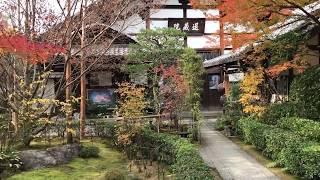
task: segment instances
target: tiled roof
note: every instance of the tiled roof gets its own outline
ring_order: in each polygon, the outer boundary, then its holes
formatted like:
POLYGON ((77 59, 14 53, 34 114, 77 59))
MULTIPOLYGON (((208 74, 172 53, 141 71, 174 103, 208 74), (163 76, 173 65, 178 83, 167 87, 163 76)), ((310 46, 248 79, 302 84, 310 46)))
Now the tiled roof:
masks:
MULTIPOLYGON (((128 55, 128 45, 126 44, 113 44, 110 48, 108 43, 104 43, 106 44, 95 44, 91 45, 87 48, 86 49, 86 55, 89 56, 99 56, 103 55, 110 56, 123 56, 128 55)), ((72 53, 75 53, 80 50, 76 48, 72 50, 72 53)))

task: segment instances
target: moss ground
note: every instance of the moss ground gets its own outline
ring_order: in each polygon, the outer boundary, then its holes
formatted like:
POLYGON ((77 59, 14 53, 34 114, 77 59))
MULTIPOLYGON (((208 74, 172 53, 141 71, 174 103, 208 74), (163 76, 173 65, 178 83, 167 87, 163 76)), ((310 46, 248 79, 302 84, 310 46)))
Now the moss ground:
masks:
POLYGON ((119 169, 127 173, 127 163, 124 155, 113 149, 107 145, 102 143, 86 141, 82 143, 85 145, 92 144, 100 148, 100 158, 93 158, 87 159, 77 158, 71 161, 70 163, 56 167, 42 169, 23 172, 15 175, 9 178, 11 180, 89 180, 94 179, 92 180, 97 180, 107 171, 113 169, 119 169))

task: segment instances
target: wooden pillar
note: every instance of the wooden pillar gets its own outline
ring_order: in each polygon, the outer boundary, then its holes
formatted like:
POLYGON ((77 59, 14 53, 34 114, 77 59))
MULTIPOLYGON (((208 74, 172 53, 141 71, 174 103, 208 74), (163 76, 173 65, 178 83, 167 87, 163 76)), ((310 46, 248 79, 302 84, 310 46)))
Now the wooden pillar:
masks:
POLYGON ((225 41, 224 28, 224 24, 222 20, 222 16, 223 16, 221 11, 219 11, 220 17, 219 16, 219 21, 220 27, 219 28, 220 44, 220 55, 223 55, 224 53, 225 45, 225 41))

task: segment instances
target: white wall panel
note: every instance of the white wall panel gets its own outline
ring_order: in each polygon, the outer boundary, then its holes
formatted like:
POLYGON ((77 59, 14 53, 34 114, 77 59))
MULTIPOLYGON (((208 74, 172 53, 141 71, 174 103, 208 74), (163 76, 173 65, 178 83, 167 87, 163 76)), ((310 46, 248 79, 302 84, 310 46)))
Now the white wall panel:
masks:
POLYGON ((136 15, 135 15, 124 21, 119 21, 112 27, 116 30, 120 32, 122 32, 126 34, 138 33, 142 30, 146 28, 146 23, 140 16, 136 15))
POLYGON ((150 27, 151 29, 162 28, 167 28, 168 26, 168 21, 157 21, 155 20, 150 22, 150 27))
POLYGON ((190 18, 205 18, 215 16, 219 16, 219 10, 215 9, 208 10, 192 9, 188 9, 187 12, 187 17, 190 18))
POLYGON ((181 5, 178 0, 159 0, 161 4, 172 5, 181 5))
POLYGON ((207 20, 205 24, 205 33, 218 33, 220 28, 220 25, 219 21, 209 21, 207 20))
POLYGON ((152 9, 150 12, 150 17, 153 18, 183 18, 183 10, 181 9, 152 9))
POLYGON ((215 35, 207 35, 203 36, 188 36, 187 41, 188 47, 196 49, 207 48, 218 48, 220 44, 219 36, 215 35))

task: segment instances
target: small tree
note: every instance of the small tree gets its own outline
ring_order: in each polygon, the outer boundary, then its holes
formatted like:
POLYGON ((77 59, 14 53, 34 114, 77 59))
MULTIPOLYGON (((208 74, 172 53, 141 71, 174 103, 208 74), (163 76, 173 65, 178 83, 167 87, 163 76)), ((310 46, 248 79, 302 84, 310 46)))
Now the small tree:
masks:
MULTIPOLYGON (((193 122, 199 122, 201 119, 200 103, 201 97, 201 93, 203 85, 203 81, 202 79, 204 74, 204 70, 201 57, 195 52, 195 50, 188 48, 186 48, 181 56, 181 64, 182 70, 184 77, 187 82, 189 88, 187 98, 187 103, 189 104, 192 114, 193 118, 193 122)), ((193 136, 194 139, 197 140, 197 131, 194 131, 193 136)), ((198 126, 193 127, 197 129, 198 126)))
POLYGON ((159 85, 161 74, 162 72, 156 70, 161 66, 165 68, 169 67, 177 63, 177 60, 183 49, 183 38, 185 34, 179 30, 168 28, 170 29, 164 28, 163 29, 151 30, 145 30, 140 33, 137 38, 137 44, 133 44, 130 46, 130 50, 127 64, 125 68, 132 76, 139 75, 146 75, 150 81, 150 89, 152 89, 152 95, 151 102, 156 114, 160 114, 161 107, 161 103, 159 97, 159 85))
POLYGON ((162 65, 159 70, 162 72, 162 82, 160 85, 160 93, 161 101, 163 104, 162 106, 163 112, 169 116, 171 120, 175 120, 174 121, 175 128, 178 128, 178 114, 184 109, 187 92, 188 90, 188 85, 183 75, 179 70, 177 66, 173 65, 168 68, 165 69, 162 65))
POLYGON ((121 123, 118 129, 118 143, 125 146, 130 145, 136 134, 139 132, 143 125, 143 120, 141 116, 144 114, 144 108, 145 110, 147 104, 144 97, 144 93, 145 89, 129 83, 121 83, 118 88, 117 93, 119 94, 120 98, 119 106, 117 111, 122 118, 121 123))

